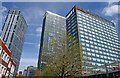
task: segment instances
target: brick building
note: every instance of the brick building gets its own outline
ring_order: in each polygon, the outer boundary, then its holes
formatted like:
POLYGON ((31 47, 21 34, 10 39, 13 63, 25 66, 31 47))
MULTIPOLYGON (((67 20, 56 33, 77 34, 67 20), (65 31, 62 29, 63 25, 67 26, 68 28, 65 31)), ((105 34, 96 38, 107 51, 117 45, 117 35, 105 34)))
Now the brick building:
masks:
POLYGON ((3 41, 0 37, 0 78, 3 76, 13 76, 15 70, 16 64, 16 63, 17 62, 13 61, 13 57, 11 57, 11 55, 12 51, 7 48, 5 44, 7 42, 3 41))

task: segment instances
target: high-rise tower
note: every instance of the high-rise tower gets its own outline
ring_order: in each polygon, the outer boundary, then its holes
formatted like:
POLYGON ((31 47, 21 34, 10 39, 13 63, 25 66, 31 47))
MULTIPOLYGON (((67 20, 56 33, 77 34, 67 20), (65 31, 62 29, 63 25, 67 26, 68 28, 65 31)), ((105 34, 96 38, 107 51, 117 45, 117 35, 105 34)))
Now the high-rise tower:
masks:
MULTIPOLYGON (((67 30, 66 30, 68 34, 72 35, 74 37, 78 40, 78 44, 80 49, 79 53, 80 51, 81 64, 81 68, 86 66, 87 65, 91 64, 92 67, 95 67, 107 64, 114 62, 116 62, 120 61, 119 56, 120 56, 119 51, 120 53, 119 40, 118 36, 114 23, 111 22, 95 14, 88 11, 77 6, 74 6, 71 10, 66 16, 66 22, 67 30), (86 58, 88 58, 88 62, 85 61, 86 58)), ((88 66, 87 66, 88 68, 90 67, 88 66)), ((73 43, 68 43, 71 44, 73 43)))
POLYGON ((17 64, 16 65, 16 72, 17 72, 19 65, 20 60, 22 52, 23 45, 24 43, 25 35, 27 27, 27 25, 25 20, 22 15, 20 11, 13 10, 9 10, 8 14, 5 21, 3 28, 2 27, 1 38, 2 40, 6 41, 6 45, 12 52, 12 57, 14 58, 14 62, 15 60, 17 64))
MULTIPOLYGON (((119 41, 120 39, 120 7, 118 7, 118 29, 119 41)), ((120 6, 120 0, 118 3, 118 6, 120 6)))
POLYGON ((41 38, 40 49, 39 54, 38 65, 38 69, 41 70, 42 70, 45 63, 45 62, 41 57, 44 52, 44 51, 48 51, 45 46, 46 46, 46 42, 47 44, 50 40, 50 39, 54 38, 58 36, 58 34, 65 34, 66 30, 66 21, 65 17, 63 17, 54 13, 47 11, 44 16, 43 22, 42 33, 41 38))
MULTIPOLYGON (((120 44, 118 34, 115 27, 114 23, 99 16, 98 15, 86 10, 75 5, 71 10, 66 16, 66 18, 50 12, 48 11, 45 13, 43 23, 41 40, 40 47, 39 59, 38 63, 38 67, 41 71, 45 63, 41 57, 43 55, 44 51, 48 51, 49 50, 45 49, 45 44, 48 43, 51 38, 56 37, 57 33, 63 34, 63 31, 73 38, 74 38, 72 42, 68 41, 69 43, 66 45, 71 45, 67 47, 69 51, 72 45, 77 45, 79 46, 80 60, 80 67, 83 68, 94 68, 100 66, 108 64, 115 62, 119 62, 120 60, 120 44), (66 31, 65 29, 66 26, 66 31), (77 44, 76 42, 77 40, 77 44)), ((105 71, 104 66, 102 67, 104 68, 100 71, 105 71)), ((110 66, 107 67, 112 70, 112 67, 110 66)), ((116 65, 118 64, 114 65, 112 66, 118 66, 116 65)))

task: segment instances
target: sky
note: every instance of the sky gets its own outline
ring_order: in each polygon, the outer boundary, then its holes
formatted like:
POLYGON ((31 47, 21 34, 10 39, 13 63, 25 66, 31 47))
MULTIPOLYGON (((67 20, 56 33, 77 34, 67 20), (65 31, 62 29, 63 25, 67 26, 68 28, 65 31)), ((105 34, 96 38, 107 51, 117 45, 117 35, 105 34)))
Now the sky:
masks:
POLYGON ((76 5, 87 10, 96 14, 111 21, 115 23, 117 31, 118 29, 118 16, 118 6, 116 2, 2 2, 1 10, 2 14, 1 19, 2 17, 2 25, 0 27, 0 32, 5 20, 7 14, 9 9, 16 10, 20 10, 28 25, 28 26, 24 43, 23 50, 21 57, 19 69, 19 71, 22 71, 28 67, 26 66, 30 66, 31 65, 37 67, 38 57, 39 53, 40 41, 42 28, 43 16, 44 14, 47 10, 60 15, 62 16, 66 16, 66 15, 71 9, 74 5, 76 5))

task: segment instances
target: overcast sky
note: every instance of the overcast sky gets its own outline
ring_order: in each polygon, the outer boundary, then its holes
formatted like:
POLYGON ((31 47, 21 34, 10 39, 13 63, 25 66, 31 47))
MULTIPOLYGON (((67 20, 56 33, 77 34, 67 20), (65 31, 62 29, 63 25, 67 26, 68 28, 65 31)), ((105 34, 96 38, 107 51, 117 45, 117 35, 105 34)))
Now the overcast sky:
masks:
POLYGON ((2 26, 1 24, 0 29, 2 28, 3 24, 9 9, 16 10, 20 10, 22 13, 28 25, 27 31, 23 48, 19 70, 23 70, 22 71, 26 68, 31 65, 33 66, 37 66, 38 57, 39 53, 39 47, 41 35, 42 26, 43 16, 44 14, 47 10, 60 15, 62 16, 66 16, 66 15, 71 9, 74 5, 76 5, 87 10, 88 10, 113 22, 116 24, 116 28, 118 28, 117 25, 118 21, 117 23, 118 6, 116 2, 3 2, 2 5, 2 26))

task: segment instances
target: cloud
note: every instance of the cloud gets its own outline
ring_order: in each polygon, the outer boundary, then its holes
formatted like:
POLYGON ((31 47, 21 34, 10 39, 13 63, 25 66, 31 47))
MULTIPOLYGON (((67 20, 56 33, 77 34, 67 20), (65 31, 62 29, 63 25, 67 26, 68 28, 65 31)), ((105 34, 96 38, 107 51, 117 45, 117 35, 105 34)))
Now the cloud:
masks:
MULTIPOLYGON (((103 12, 105 16, 112 16, 116 14, 118 14, 118 5, 110 5, 112 6, 105 7, 102 12, 103 12)), ((119 5, 119 7, 120 7, 120 6, 119 5)))
POLYGON ((40 44, 36 45, 39 47, 40 47, 40 44))
POLYGON ((32 58, 21 58, 20 62, 19 71, 24 71, 24 69, 27 69, 27 66, 32 66, 37 67, 37 65, 38 59, 32 58))
POLYGON ((36 26, 38 26, 39 23, 40 25, 40 20, 41 20, 45 12, 44 10, 38 7, 33 6, 33 7, 23 9, 25 10, 23 11, 22 12, 28 24, 36 26), (34 24, 29 24, 32 22, 34 24))
POLYGON ((24 42, 24 44, 31 45, 38 46, 38 43, 26 42, 24 42))
POLYGON ((7 8, 4 6, 0 7, 3 9, 1 11, 2 13, 7 11, 7 8))
POLYGON ((40 37, 41 35, 42 29, 42 25, 41 23, 41 27, 36 28, 37 35, 35 36, 40 37))
POLYGON ((32 45, 39 48, 40 47, 40 43, 36 43, 28 42, 24 42, 24 44, 28 45, 32 45))
POLYGON ((24 43, 24 44, 33 45, 39 45, 37 43, 25 42, 24 43))
POLYGON ((4 6, 0 6, 0 26, 1 24, 0 29, 0 33, 2 28, 2 27, 4 23, 5 17, 6 19, 7 11, 8 9, 4 6))
POLYGON ((36 34, 37 37, 41 37, 41 33, 37 33, 39 34, 36 34))
POLYGON ((4 6, 1 6, 1 10, 2 16, 1 15, 2 23, 1 21, 2 26, 0 27, 2 27, 5 21, 5 17, 6 19, 8 9, 4 6))
POLYGON ((14 5, 13 6, 14 9, 18 9, 18 6, 14 5))
POLYGON ((36 32, 41 33, 42 31, 42 27, 38 27, 37 29, 36 27, 36 32))
POLYGON ((42 26, 39 24, 26 24, 29 26, 42 26))
POLYGON ((36 34, 25 34, 28 36, 36 36, 36 34))
POLYGON ((37 63, 38 60, 33 58, 21 58, 21 62, 20 60, 21 63, 26 63, 30 64, 33 63, 37 63))
POLYGON ((42 24, 28 24, 28 26, 32 26, 33 28, 33 26, 37 28, 35 30, 36 34, 30 33, 32 34, 25 34, 28 36, 32 36, 36 37, 34 36, 39 37, 41 36, 42 28, 42 24))
POLYGON ((112 5, 114 2, 119 2, 119 0, 108 0, 108 5, 112 5))
POLYGON ((30 36, 39 37, 41 36, 41 33, 36 33, 38 34, 26 34, 26 36, 30 36))
POLYGON ((6 17, 7 13, 7 9, 8 10, 5 6, 1 6, 2 17, 2 21, 4 21, 6 17))
POLYGON ((102 13, 106 16, 112 16, 116 14, 118 14, 118 8, 120 8, 120 5, 118 5, 115 3, 120 1, 118 0, 108 0, 107 4, 108 2, 108 5, 103 9, 102 13))

